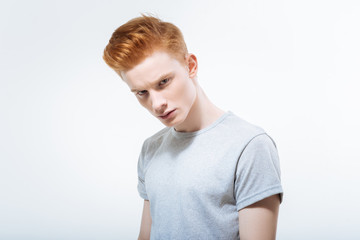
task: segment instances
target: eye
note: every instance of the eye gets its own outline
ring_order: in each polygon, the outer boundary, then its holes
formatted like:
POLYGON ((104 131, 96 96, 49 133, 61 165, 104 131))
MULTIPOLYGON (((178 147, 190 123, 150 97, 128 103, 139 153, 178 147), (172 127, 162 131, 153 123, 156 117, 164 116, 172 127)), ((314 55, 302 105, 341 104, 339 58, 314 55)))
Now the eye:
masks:
POLYGON ((164 85, 169 82, 169 79, 168 78, 166 79, 161 80, 159 84, 160 86, 163 85, 164 85))
POLYGON ((147 90, 141 90, 143 91, 139 91, 136 93, 138 96, 142 96, 146 94, 147 92, 147 90))

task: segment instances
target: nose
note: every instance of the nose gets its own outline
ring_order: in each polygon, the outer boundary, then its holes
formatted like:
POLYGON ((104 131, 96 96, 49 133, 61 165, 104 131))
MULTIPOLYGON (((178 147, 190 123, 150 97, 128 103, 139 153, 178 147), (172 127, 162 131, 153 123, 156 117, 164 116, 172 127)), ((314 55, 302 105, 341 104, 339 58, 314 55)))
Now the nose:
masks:
POLYGON ((158 115, 163 114, 165 111, 167 107, 167 102, 165 97, 159 92, 152 92, 151 94, 152 108, 154 112, 158 115))

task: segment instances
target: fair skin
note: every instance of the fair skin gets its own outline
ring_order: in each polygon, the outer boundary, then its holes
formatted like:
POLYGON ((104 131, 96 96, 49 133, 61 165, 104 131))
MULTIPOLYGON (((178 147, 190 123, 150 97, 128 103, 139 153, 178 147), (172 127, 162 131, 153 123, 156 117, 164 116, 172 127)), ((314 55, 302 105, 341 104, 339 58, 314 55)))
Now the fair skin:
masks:
MULTIPOLYGON (((118 73, 123 79, 137 98, 140 104, 165 125, 181 132, 193 132, 204 128, 208 126, 220 117, 225 112, 213 104, 207 97, 197 82, 197 76, 198 66, 196 57, 192 54, 187 55, 185 61, 180 61, 173 57, 165 51, 156 51, 130 70, 118 73)), ((275 239, 277 219, 280 201, 278 195, 274 195, 251 205, 239 211, 239 230, 241 239, 250 240, 270 240, 275 239)), ((143 209, 139 239, 150 239, 151 223, 150 202, 145 199, 143 209)))
POLYGON ((194 54, 189 54, 186 58, 186 63, 182 63, 167 53, 162 51, 157 51, 133 68, 125 72, 121 72, 120 75, 138 99, 139 103, 164 124, 169 127, 174 127, 176 131, 185 132, 190 132, 199 130, 209 125, 221 116, 224 112, 211 103, 199 85, 196 79, 197 73, 197 60, 194 54), (163 116, 169 113, 169 116, 163 116))

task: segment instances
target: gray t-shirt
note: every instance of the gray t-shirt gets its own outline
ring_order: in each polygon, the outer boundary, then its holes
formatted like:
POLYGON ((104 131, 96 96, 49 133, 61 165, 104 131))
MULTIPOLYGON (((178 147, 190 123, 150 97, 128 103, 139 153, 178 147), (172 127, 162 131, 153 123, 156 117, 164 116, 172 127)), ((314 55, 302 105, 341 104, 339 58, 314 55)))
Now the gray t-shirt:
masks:
POLYGON ((281 186, 279 161, 275 143, 262 129, 239 118, 231 112, 227 112, 209 126, 196 132, 178 132, 171 128, 165 128, 146 140, 143 145, 138 164, 138 190, 141 197, 150 201, 150 210, 152 219, 151 234, 151 239, 162 239, 166 240, 173 239, 224 239, 228 240, 239 239, 238 211, 258 201, 275 194, 280 194, 281 200, 283 191, 281 186))

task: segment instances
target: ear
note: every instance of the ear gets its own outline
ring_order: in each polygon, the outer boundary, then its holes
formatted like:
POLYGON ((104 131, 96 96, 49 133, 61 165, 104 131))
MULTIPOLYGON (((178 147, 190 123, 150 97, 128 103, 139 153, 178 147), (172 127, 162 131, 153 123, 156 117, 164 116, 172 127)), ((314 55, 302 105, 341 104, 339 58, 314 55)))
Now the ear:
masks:
POLYGON ((192 78, 196 77, 197 76, 198 66, 197 59, 195 55, 190 53, 189 53, 186 60, 189 73, 189 77, 192 78))

